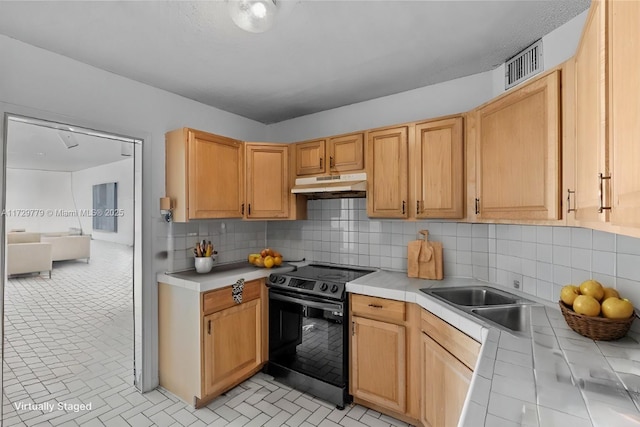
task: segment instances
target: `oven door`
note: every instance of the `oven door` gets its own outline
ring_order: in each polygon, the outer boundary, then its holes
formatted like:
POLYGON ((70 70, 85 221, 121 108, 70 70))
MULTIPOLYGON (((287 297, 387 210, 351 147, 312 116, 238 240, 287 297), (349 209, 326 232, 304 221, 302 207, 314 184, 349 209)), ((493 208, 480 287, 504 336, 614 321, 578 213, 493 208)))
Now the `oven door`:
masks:
POLYGON ((269 362, 343 388, 346 383, 346 374, 347 370, 344 340, 346 336, 347 319, 344 318, 344 302, 332 301, 271 288, 269 295, 269 362))

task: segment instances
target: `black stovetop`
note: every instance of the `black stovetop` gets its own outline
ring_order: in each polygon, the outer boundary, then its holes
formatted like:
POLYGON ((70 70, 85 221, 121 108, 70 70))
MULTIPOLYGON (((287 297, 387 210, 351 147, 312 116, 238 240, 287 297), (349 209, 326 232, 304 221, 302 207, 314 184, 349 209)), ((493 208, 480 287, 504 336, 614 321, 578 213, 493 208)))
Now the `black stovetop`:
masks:
POLYGON ((344 283, 352 281, 367 274, 374 272, 374 270, 359 269, 347 266, 331 265, 312 264, 299 268, 295 271, 287 273, 287 275, 306 279, 331 282, 344 283))

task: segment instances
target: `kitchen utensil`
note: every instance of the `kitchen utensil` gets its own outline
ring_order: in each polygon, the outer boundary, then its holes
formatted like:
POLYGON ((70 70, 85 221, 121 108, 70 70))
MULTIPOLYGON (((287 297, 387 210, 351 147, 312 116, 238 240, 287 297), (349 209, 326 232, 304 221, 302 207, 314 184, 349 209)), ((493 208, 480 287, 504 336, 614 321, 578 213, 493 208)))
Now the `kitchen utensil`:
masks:
POLYGON ((428 241, 428 230, 420 230, 419 232, 425 239, 412 241, 408 243, 407 261, 407 271, 408 277, 415 277, 425 279, 429 279, 442 280, 443 276, 443 253, 442 242, 428 241))

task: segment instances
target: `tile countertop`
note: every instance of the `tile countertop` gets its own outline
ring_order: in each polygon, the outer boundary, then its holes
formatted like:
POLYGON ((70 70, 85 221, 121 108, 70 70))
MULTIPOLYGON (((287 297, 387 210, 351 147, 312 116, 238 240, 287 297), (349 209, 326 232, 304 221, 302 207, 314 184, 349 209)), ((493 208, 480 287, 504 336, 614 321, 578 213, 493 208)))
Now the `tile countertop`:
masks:
POLYGON ((471 279, 459 278, 447 278, 441 281, 410 279, 403 273, 377 271, 347 284, 347 292, 399 300, 418 304, 482 343, 481 350, 459 424, 463 427, 494 426, 506 427, 517 426, 562 427, 569 425, 603 427, 640 426, 640 335, 632 332, 622 339, 612 342, 594 341, 577 334, 568 327, 557 305, 515 290, 471 279), (531 311, 531 337, 526 337, 509 333, 421 292, 420 288, 428 288, 473 285, 490 286, 510 292, 536 302, 531 311))
POLYGON ((157 275, 157 282, 163 283, 199 292, 209 291, 231 285, 241 278, 246 281, 259 279, 268 277, 271 273, 282 273, 294 270, 296 263, 285 263, 279 267, 269 269, 256 267, 245 261, 241 261, 227 264, 214 265, 213 269, 208 273, 199 274, 194 270, 172 273, 161 273, 157 275))

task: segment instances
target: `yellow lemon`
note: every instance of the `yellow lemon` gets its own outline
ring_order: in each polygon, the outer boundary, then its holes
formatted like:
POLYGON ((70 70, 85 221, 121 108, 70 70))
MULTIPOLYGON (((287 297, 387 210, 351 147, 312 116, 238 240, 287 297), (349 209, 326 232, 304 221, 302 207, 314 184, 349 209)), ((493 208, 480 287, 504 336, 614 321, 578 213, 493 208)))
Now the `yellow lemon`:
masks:
POLYGON ((264 260, 264 267, 268 268, 272 268, 274 266, 275 262, 273 257, 271 256, 267 256, 264 260))
POLYGON ((610 297, 605 300, 602 304, 602 313, 604 317, 614 319, 628 319, 632 315, 634 310, 632 304, 627 300, 622 299, 614 297, 610 297))
POLYGON ((600 312, 600 305, 598 301, 594 297, 586 295, 581 295, 576 297, 573 306, 574 311, 579 314, 582 314, 588 316, 598 316, 600 312))
POLYGON ((604 301, 611 297, 620 298, 620 296, 616 289, 608 287, 604 287, 606 288, 603 288, 604 294, 602 300, 603 301, 604 301))
POLYGON ((590 296, 594 298, 598 301, 601 301, 604 295, 604 290, 602 286, 598 281, 591 279, 592 280, 587 280, 583 282, 580 286, 580 291, 582 295, 590 296))
POLYGON ((572 285, 565 285, 561 290, 561 299, 566 305, 572 306, 576 297, 580 295, 580 291, 578 286, 572 285))

